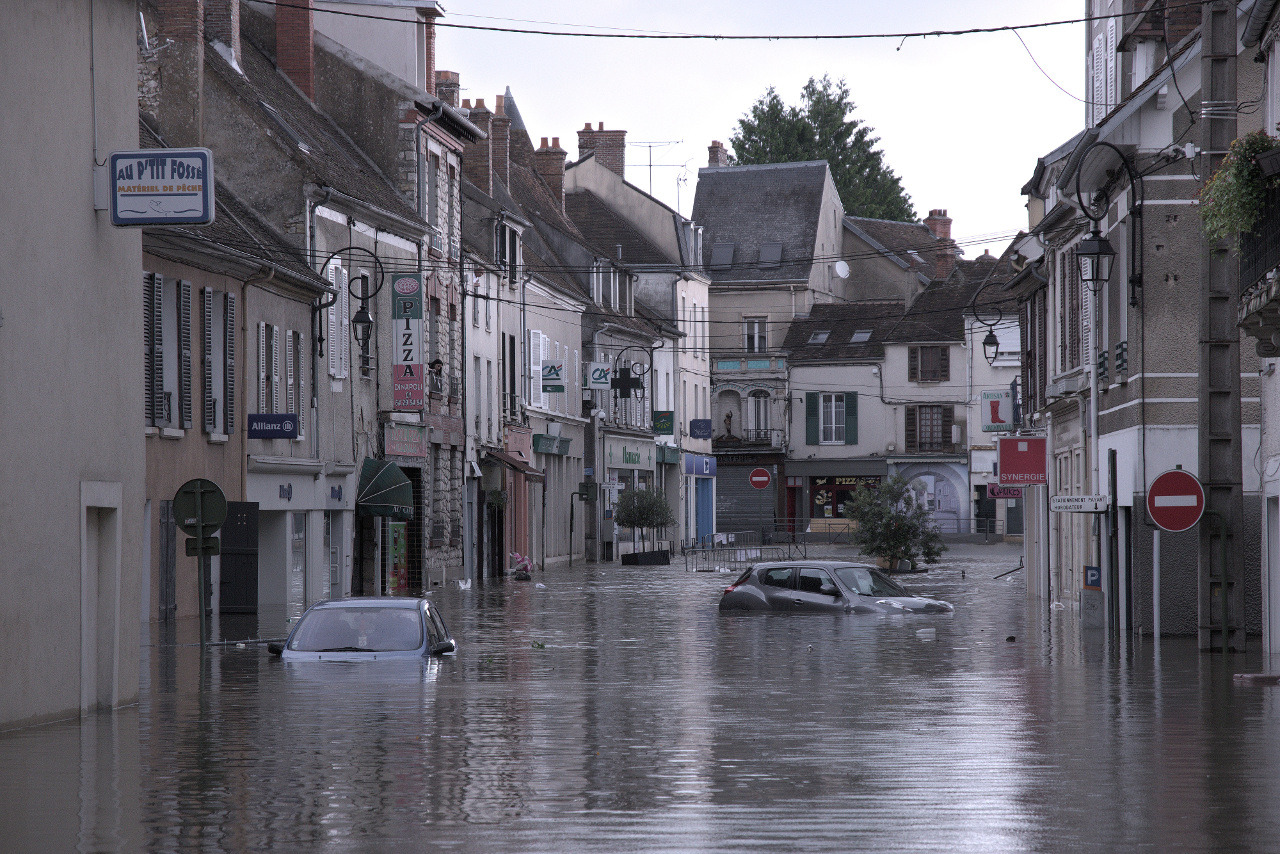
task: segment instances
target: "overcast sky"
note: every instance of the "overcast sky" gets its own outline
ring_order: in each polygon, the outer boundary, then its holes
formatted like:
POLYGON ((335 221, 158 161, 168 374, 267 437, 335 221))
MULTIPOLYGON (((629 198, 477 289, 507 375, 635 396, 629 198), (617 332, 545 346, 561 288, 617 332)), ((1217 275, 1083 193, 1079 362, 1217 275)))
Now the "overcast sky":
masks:
MULTIPOLYGON (((509 86, 536 146, 541 137, 558 137, 571 158, 577 158, 577 131, 587 122, 628 131, 627 179, 688 215, 691 209, 698 169, 707 165, 707 147, 714 138, 728 145, 741 115, 772 85, 787 104, 798 103, 805 81, 825 74, 846 80, 857 108, 854 115, 874 128, 887 162, 900 178, 921 219, 933 208, 946 208, 967 257, 1002 250, 1013 233, 1027 226, 1024 200, 1019 191, 1041 157, 1084 126, 1084 25, 1071 24, 1020 31, 1025 48, 1014 33, 832 41, 674 41, 599 39, 439 28, 436 67, 460 72, 463 98, 484 98, 487 106, 509 86)), ((1040 23, 1081 17, 1085 5, 1077 0, 910 0, 685 2, 616 0, 444 0, 445 23, 605 32, 749 34, 841 34, 936 31, 1040 23)))

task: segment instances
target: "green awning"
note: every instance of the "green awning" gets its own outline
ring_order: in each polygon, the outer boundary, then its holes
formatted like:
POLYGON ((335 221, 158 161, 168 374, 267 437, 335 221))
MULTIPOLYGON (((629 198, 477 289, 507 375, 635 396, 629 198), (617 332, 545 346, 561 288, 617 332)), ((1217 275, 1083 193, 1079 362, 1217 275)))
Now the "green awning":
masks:
POLYGON ((356 500, 356 509, 359 514, 370 516, 386 516, 407 521, 413 519, 414 513, 412 484, 405 474, 396 464, 383 460, 365 458, 362 465, 356 500))

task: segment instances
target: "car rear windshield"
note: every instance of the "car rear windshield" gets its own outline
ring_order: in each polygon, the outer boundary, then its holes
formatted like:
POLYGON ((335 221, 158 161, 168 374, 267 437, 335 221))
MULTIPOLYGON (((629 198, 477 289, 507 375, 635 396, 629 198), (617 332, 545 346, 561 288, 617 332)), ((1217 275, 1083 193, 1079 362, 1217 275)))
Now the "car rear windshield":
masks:
POLYGON ((290 650, 317 652, 327 651, 378 652, 416 650, 422 646, 423 628, 418 609, 370 607, 350 607, 346 608, 317 608, 306 613, 290 638, 289 645, 290 650))
POLYGON ((896 583, 876 570, 864 567, 842 567, 836 569, 836 574, 846 587, 860 595, 877 596, 905 596, 910 595, 906 590, 896 583))

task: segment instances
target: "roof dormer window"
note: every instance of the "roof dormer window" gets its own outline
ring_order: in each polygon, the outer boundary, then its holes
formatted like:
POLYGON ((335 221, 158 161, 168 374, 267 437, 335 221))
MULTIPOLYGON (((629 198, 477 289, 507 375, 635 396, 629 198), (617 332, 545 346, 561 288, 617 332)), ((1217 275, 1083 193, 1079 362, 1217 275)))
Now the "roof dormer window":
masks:
POLYGON ((759 255, 759 260, 758 264, 760 268, 774 268, 780 266, 782 254, 782 242, 769 242, 761 245, 759 255))
POLYGON ((854 344, 866 343, 870 338, 873 331, 864 329, 862 330, 856 330, 852 336, 849 343, 854 344))
POLYGON ((732 264, 735 244, 731 243, 714 243, 712 249, 710 267, 714 270, 721 270, 728 269, 732 264))
POLYGON ((811 344, 825 344, 829 336, 829 330, 822 330, 811 333, 808 343, 811 344))

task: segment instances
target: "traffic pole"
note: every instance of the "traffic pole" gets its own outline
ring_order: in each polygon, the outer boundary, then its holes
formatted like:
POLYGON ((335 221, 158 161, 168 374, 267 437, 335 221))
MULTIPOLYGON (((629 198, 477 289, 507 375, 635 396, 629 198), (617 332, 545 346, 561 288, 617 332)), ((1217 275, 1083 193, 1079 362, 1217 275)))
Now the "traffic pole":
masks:
POLYGON ((1160 599, 1161 563, 1161 530, 1158 526, 1154 529, 1153 538, 1153 632, 1155 640, 1158 644, 1161 632, 1160 599))

